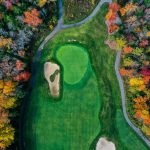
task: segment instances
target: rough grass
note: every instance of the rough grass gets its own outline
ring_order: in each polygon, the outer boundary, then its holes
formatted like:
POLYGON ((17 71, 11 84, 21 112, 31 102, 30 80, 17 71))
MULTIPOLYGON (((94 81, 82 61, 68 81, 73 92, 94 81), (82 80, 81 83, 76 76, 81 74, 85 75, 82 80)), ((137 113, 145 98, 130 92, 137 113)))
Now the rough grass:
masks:
POLYGON ((82 20, 88 16, 96 6, 98 4, 99 0, 79 0, 81 1, 77 0, 64 0, 64 17, 63 15, 65 23, 68 24, 78 22, 82 20))
POLYGON ((139 150, 149 150, 142 141, 127 124, 122 113, 117 114, 118 111, 122 112, 120 92, 114 69, 115 56, 117 55, 112 51, 103 43, 107 36, 107 32, 103 18, 106 12, 106 5, 101 8, 101 10, 94 19, 80 27, 64 30, 58 33, 45 47, 40 62, 38 75, 36 79, 36 84, 33 90, 28 107, 24 130, 26 134, 25 137, 27 149, 34 150, 63 150, 61 149, 70 150, 86 150, 90 149, 93 150, 99 137, 102 136, 106 136, 110 140, 114 142, 118 150, 134 150, 138 140, 138 146, 139 150), (57 48, 61 45, 67 44, 66 43, 79 43, 87 49, 91 60, 91 65, 96 75, 92 72, 90 78, 84 81, 82 86, 70 87, 63 85, 63 97, 61 101, 54 101, 49 97, 47 84, 44 80, 42 71, 44 62, 53 57, 57 48), (133 139, 130 145, 127 143, 126 136, 128 136, 128 139, 133 139), (127 132, 125 136, 124 130, 127 132))

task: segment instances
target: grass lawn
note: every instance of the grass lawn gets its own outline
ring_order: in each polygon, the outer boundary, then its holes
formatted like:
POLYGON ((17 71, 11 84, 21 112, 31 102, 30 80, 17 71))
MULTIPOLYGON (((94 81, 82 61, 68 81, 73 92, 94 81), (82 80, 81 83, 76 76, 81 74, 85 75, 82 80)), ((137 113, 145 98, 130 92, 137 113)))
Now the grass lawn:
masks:
MULTIPOLYGON (((116 144, 117 150, 149 150, 146 146, 127 124, 122 113, 120 92, 114 69, 114 65, 116 53, 109 49, 104 43, 107 36, 107 30, 103 19, 107 9, 105 4, 101 9, 101 10, 93 20, 79 27, 63 30, 58 33, 45 47, 42 53, 42 58, 40 59, 40 63, 38 67, 38 73, 36 77, 36 85, 32 92, 26 111, 26 116, 24 124, 26 150, 86 150, 90 149, 92 150, 100 136, 105 136, 116 144), (57 61, 56 52, 61 46, 66 44, 82 45, 89 55, 89 62, 88 69, 90 72, 86 78, 81 78, 80 84, 70 85, 66 84, 63 80, 62 84, 63 94, 62 99, 55 100, 50 97, 47 83, 44 78, 43 73, 43 66, 46 61, 52 59, 57 61), (131 139, 132 143, 128 144, 131 139)), ((65 76, 65 71, 63 70, 63 77, 65 76)))

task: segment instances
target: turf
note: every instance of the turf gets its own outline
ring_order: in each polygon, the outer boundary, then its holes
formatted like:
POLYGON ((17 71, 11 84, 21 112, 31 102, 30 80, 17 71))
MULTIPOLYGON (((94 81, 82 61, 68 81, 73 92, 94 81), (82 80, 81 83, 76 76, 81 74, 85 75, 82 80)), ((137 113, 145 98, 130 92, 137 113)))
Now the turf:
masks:
POLYGON ((40 60, 39 69, 36 79, 36 84, 34 89, 30 98, 30 102, 26 111, 26 118, 24 124, 26 150, 31 150, 81 150, 86 150, 90 149, 93 150, 99 137, 104 136, 115 143, 117 150, 133 150, 138 141, 138 148, 141 150, 149 150, 142 141, 127 124, 122 113, 121 100, 119 88, 114 69, 114 65, 116 53, 110 50, 104 43, 104 41, 107 37, 107 32, 103 17, 105 15, 107 8, 105 4, 101 9, 101 10, 93 20, 79 27, 64 30, 59 32, 45 47, 40 60), (84 79, 81 84, 74 86, 68 86, 62 82, 63 92, 63 98, 58 100, 53 100, 48 93, 48 85, 44 79, 42 71, 44 62, 50 59, 55 59, 54 57, 57 49, 62 45, 69 44, 79 44, 87 50, 89 54, 90 60, 89 70, 91 70, 91 74, 84 79), (126 136, 128 136, 129 139, 133 139, 131 144, 126 143, 126 136), (125 137, 125 133, 124 130, 127 132, 125 137), (118 116, 118 112, 120 112, 118 116))
POLYGON ((68 45, 61 46, 57 51, 57 52, 56 56, 59 62, 63 65, 64 71, 64 81, 69 84, 77 84, 84 76, 87 70, 88 66, 88 55, 85 49, 80 46, 75 45, 71 44, 66 44, 68 45))
POLYGON ((124 145, 127 145, 127 148, 130 150, 130 149, 133 150, 131 149, 140 150, 145 150, 146 148, 142 143, 141 145, 141 140, 136 136, 125 122, 123 118, 122 117, 123 114, 122 113, 119 109, 117 112, 117 127, 119 131, 119 136, 121 140, 124 145))

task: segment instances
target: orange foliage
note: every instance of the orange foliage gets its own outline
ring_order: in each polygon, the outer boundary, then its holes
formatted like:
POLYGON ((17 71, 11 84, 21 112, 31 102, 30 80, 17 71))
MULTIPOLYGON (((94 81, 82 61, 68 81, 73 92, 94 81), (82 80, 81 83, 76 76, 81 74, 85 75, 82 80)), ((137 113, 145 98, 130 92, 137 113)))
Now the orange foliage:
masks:
POLYGON ((131 47, 124 47, 123 50, 124 54, 127 54, 132 52, 133 50, 133 48, 131 47))
POLYGON ((119 30, 119 26, 114 24, 111 24, 108 29, 108 32, 111 33, 112 33, 119 30))
POLYGON ((147 87, 144 85, 142 85, 138 87, 138 91, 142 91, 147 87))
POLYGON ((119 70, 121 71, 119 71, 122 77, 123 76, 131 76, 133 74, 134 70, 133 69, 129 70, 123 69, 123 68, 119 70))
POLYGON ((145 103, 145 102, 149 100, 147 99, 149 98, 145 97, 139 96, 141 97, 134 98, 133 101, 137 103, 145 103))
POLYGON ((112 10, 108 10, 110 11, 106 14, 106 17, 105 17, 107 21, 111 23, 116 20, 117 17, 116 12, 115 14, 112 10))
POLYGON ((120 9, 121 16, 123 16, 128 12, 132 10, 135 10, 137 7, 137 5, 132 3, 128 3, 125 5, 126 6, 120 9))
POLYGON ((144 122, 145 125, 150 125, 150 117, 149 119, 145 119, 144 122))
POLYGON ((148 83, 150 80, 150 76, 144 76, 143 79, 144 84, 148 84, 148 83))
POLYGON ((113 2, 109 5, 109 9, 113 11, 113 12, 117 12, 120 8, 120 7, 117 3, 113 2))
POLYGON ((37 27, 38 25, 42 23, 42 21, 39 17, 40 15, 39 11, 35 10, 37 9, 32 9, 32 10, 24 12, 24 22, 28 24, 29 25, 34 26, 32 27, 37 27))
POLYGON ((137 110, 134 116, 135 118, 140 119, 142 115, 142 111, 141 110, 137 110))
POLYGON ((3 94, 7 95, 15 91, 15 84, 11 81, 7 81, 5 82, 4 83, 3 94))

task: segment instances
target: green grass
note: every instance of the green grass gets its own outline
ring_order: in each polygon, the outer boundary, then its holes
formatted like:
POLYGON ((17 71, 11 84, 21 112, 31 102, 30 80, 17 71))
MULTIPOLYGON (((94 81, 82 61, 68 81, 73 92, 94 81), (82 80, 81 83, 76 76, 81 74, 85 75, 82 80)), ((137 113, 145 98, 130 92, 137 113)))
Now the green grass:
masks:
POLYGON ((87 70, 88 66, 88 61, 89 63, 88 56, 88 55, 85 49, 80 46, 77 46, 72 44, 68 44, 68 45, 61 46, 57 51, 57 52, 56 56, 59 62, 63 65, 64 71, 64 81, 69 84, 75 84, 79 82, 84 76, 87 70))
POLYGON ((101 10, 93 20, 79 27, 63 30, 58 33, 46 46, 43 51, 40 61, 38 74, 36 78, 36 84, 31 96, 26 114, 26 118, 24 123, 25 139, 27 150, 86 150, 90 149, 93 150, 99 137, 104 136, 115 143, 117 150, 133 150, 138 146, 139 150, 149 150, 142 141, 127 124, 122 113, 120 92, 114 69, 114 65, 116 53, 109 49, 104 43, 104 41, 107 37, 107 30, 103 19, 107 9, 105 4, 101 9, 101 10), (69 86, 62 82, 63 92, 63 98, 58 100, 53 100, 48 93, 48 86, 43 76, 43 68, 44 62, 50 59, 56 60, 55 55, 57 49, 64 44, 79 44, 87 50, 89 54, 90 60, 89 70, 91 70, 90 75, 82 81, 82 83, 75 86, 69 86), (128 136, 128 139, 133 139, 130 145, 127 143, 126 136, 128 136))
POLYGON ((147 148, 143 145, 145 144, 141 144, 141 140, 136 136, 135 135, 129 127, 125 122, 123 118, 122 117, 123 114, 122 113, 119 109, 117 112, 117 118, 116 116, 117 120, 117 127, 119 131, 119 136, 123 144, 125 145, 127 144, 128 149, 129 149, 133 150, 131 149, 140 150, 144 150, 147 148))

